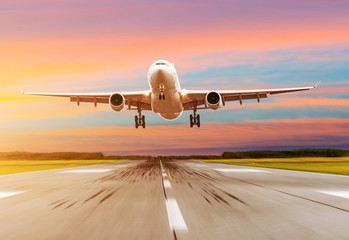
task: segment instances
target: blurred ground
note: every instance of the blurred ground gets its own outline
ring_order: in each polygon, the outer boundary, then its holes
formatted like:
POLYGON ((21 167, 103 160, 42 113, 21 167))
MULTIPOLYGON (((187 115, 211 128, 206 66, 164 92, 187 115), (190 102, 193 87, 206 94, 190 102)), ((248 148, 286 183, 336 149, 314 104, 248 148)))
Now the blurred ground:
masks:
POLYGON ((72 167, 81 166, 85 166, 103 163, 112 163, 120 160, 0 160, 0 175, 17 173, 26 172, 46 170, 53 169, 72 167))
POLYGON ((349 178, 345 176, 260 168, 194 161, 124 161, 119 163, 101 164, 97 165, 0 176, 0 239, 347 239, 349 235, 347 224, 349 220, 349 178))

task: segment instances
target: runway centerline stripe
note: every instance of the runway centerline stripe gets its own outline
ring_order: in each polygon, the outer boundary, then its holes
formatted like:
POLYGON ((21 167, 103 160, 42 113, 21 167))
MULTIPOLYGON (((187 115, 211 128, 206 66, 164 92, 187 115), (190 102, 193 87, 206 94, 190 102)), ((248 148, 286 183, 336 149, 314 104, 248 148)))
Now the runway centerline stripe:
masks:
POLYGON ((349 198, 349 190, 315 190, 318 192, 323 193, 329 195, 331 195, 344 198, 349 198))
POLYGON ((187 226, 184 220, 180 210, 178 206, 177 201, 174 199, 167 199, 166 201, 166 205, 168 216, 169 223, 171 231, 172 230, 174 230, 187 231, 187 226))
POLYGON ((165 188, 171 188, 171 184, 170 184, 169 180, 165 179, 163 182, 165 188))
POLYGON ((62 171, 62 173, 101 173, 110 171, 113 169, 76 169, 72 170, 62 171))
POLYGON ((215 170, 223 172, 269 172, 269 171, 254 169, 238 169, 222 168, 216 168, 218 169, 213 169, 215 170))
POLYGON ((26 191, 0 191, 0 198, 4 198, 19 194, 24 192, 26 191))
MULTIPOLYGON (((187 226, 184 220, 176 200, 173 198, 168 198, 167 196, 166 189, 171 188, 171 186, 170 181, 166 178, 167 176, 168 175, 164 176, 165 171, 162 164, 161 159, 160 161, 160 165, 162 173, 162 185, 165 198, 166 207, 170 229, 172 230, 174 237, 175 240, 177 240, 177 239, 176 231, 188 231, 187 226)), ((172 177, 168 171, 169 178, 172 179, 172 177)))

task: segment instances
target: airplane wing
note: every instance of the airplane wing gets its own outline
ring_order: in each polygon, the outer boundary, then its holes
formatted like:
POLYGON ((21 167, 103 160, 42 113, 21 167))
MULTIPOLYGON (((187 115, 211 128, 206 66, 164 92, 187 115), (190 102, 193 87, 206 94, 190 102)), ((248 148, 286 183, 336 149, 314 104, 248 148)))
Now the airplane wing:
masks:
MULTIPOLYGON (((75 102, 79 105, 81 102, 85 102, 94 103, 95 106, 100 103, 103 104, 109 104, 109 97, 117 92, 110 92, 90 93, 56 93, 34 92, 26 92, 21 89, 18 89, 25 95, 47 96, 52 97, 64 97, 69 98, 71 102, 75 102)), ((125 106, 128 106, 128 110, 137 110, 137 106, 141 106, 143 110, 151 110, 151 104, 149 90, 145 91, 123 92, 118 92, 124 96, 125 100, 125 106)))
POLYGON ((223 106, 224 106, 226 102, 233 101, 239 101, 242 105, 243 100, 252 99, 256 99, 259 103, 261 98, 266 98, 270 95, 273 95, 286 93, 290 93, 309 90, 317 87, 320 83, 319 81, 316 85, 307 87, 286 88, 272 89, 265 89, 243 90, 185 90, 182 94, 182 99, 184 110, 193 110, 195 106, 198 109, 207 109, 205 98, 208 93, 213 92, 219 93, 221 95, 223 106))

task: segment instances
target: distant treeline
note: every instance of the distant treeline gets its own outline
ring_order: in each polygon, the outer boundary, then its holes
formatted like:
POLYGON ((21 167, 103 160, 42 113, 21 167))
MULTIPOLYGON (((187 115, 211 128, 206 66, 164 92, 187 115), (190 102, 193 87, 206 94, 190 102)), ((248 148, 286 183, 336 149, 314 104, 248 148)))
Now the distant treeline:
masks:
POLYGON ((116 160, 120 159, 137 160, 169 160, 174 159, 178 160, 195 159, 231 159, 264 158, 286 158, 309 157, 340 157, 349 156, 349 150, 333 149, 300 149, 296 150, 274 151, 265 150, 263 151, 252 151, 230 152, 225 152, 221 155, 207 155, 173 156, 160 156, 138 155, 126 155, 104 156, 104 154, 100 152, 82 153, 84 152, 64 152, 42 153, 16 152, 0 152, 0 159, 7 160, 89 160, 89 159, 93 160, 97 159, 104 160, 116 160))
POLYGON ((296 150, 274 151, 262 150, 264 151, 256 151, 234 152, 225 152, 222 154, 222 158, 225 159, 235 159, 258 158, 286 158, 309 157, 340 157, 349 156, 349 150, 333 149, 300 149, 296 150))
POLYGON ((121 155, 118 155, 114 156, 107 156, 103 159, 124 159, 143 160, 145 159, 150 160, 160 160, 158 159, 165 160, 170 160, 174 159, 178 160, 197 159, 220 159, 223 157, 220 155, 199 155, 179 156, 174 155, 168 156, 151 156, 147 155, 143 156, 137 155, 127 155, 123 156, 121 155))
POLYGON ((83 160, 94 159, 104 159, 104 155, 102 153, 98 152, 89 153, 79 152, 63 152, 41 153, 19 152, 0 152, 0 159, 9 160, 75 160, 79 159, 83 160))

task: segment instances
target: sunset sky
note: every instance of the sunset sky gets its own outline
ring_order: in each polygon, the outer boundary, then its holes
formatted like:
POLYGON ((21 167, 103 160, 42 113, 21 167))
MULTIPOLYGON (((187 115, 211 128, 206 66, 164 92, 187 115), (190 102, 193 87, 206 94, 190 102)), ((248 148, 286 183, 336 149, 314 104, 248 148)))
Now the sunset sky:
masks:
POLYGON ((290 1, 260 0, 199 1, 195 0, 178 1, 52 0, 15 0, 0 2, 0 123, 0 151, 26 151, 39 152, 62 151, 101 151, 108 154, 215 154, 229 150, 316 148, 340 148, 349 149, 349 2, 345 0, 294 0, 290 1), (156 114, 146 111, 147 129, 134 129, 134 113, 130 111, 115 112, 107 105, 100 105, 96 108, 91 104, 83 103, 78 107, 68 99, 24 96, 18 90, 18 86, 28 91, 77 92, 141 90, 149 88, 146 76, 149 67, 156 59, 165 59, 176 64, 182 88, 193 89, 240 89, 309 86, 321 81, 319 88, 304 93, 275 96, 263 100, 259 104, 254 101, 247 101, 241 106, 236 102, 231 102, 224 108, 216 111, 204 110, 200 112, 202 124, 201 128, 189 128, 189 111, 175 121, 166 121, 156 114))

